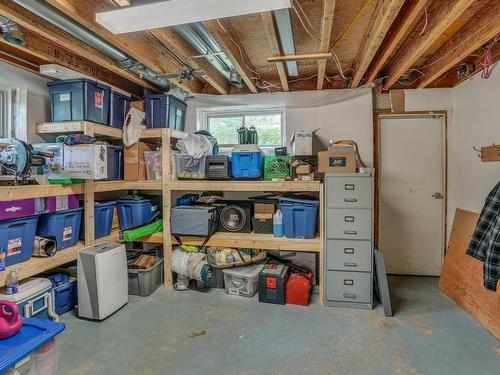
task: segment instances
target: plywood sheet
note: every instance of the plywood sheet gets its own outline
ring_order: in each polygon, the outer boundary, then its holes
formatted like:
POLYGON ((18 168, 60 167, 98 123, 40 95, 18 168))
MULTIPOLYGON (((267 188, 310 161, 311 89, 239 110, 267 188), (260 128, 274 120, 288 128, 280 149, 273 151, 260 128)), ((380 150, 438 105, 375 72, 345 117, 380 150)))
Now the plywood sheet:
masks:
POLYGON ((483 285, 483 263, 472 257, 466 255, 466 251, 477 222, 479 215, 473 212, 457 209, 453 224, 449 243, 438 287, 451 299, 475 319, 496 338, 500 340, 500 288, 495 292, 487 290, 483 285))

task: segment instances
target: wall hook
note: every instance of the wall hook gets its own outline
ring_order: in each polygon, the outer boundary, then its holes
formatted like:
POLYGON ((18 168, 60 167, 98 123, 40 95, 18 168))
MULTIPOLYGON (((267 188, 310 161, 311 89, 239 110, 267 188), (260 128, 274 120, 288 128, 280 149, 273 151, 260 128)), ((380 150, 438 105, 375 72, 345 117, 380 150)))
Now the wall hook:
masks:
POLYGON ((479 152, 478 157, 481 158, 482 158, 482 152, 481 148, 474 146, 472 147, 474 151, 479 152))

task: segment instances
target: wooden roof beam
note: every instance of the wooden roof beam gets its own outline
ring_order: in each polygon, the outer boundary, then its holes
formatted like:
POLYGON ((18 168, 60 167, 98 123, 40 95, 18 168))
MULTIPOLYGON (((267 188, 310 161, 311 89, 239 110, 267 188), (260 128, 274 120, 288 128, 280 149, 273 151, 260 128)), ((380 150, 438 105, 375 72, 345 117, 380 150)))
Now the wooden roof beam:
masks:
POLYGON ((500 33, 500 1, 496 0, 488 3, 476 14, 458 31, 451 37, 450 43, 446 43, 428 59, 424 67, 419 69, 423 73, 422 78, 417 85, 420 88, 426 87, 450 69, 466 59, 471 53, 480 48, 494 37, 500 33))
POLYGON ((441 0, 433 2, 428 10, 428 19, 425 33, 421 35, 423 19, 416 25, 412 33, 404 43, 399 52, 395 58, 388 67, 386 74, 388 77, 384 84, 384 90, 388 90, 416 61, 447 29, 475 0, 441 0))
MULTIPOLYGON (((146 66, 160 73, 176 73, 180 71, 182 67, 169 54, 165 49, 155 43, 146 32, 131 33, 116 35, 95 22, 95 14, 101 11, 109 10, 109 2, 102 0, 46 0, 48 3, 57 8, 68 16, 103 38, 146 66)), ((177 82, 174 78, 170 81, 187 92, 203 92, 203 87, 201 81, 197 80, 177 82)))
POLYGON ((208 21, 204 21, 203 24, 208 31, 217 42, 222 50, 231 61, 235 69, 240 75, 247 86, 252 93, 258 93, 258 90, 254 82, 251 77, 255 76, 255 70, 251 65, 250 61, 243 48, 243 47, 238 44, 229 24, 223 20, 212 20, 208 21))
POLYGON ((183 38, 183 37, 174 30, 170 28, 163 28, 161 29, 155 29, 148 31, 163 44, 169 48, 173 53, 190 66, 195 69, 204 71, 205 75, 202 77, 221 94, 229 94, 230 90, 229 82, 223 74, 219 71, 208 61, 204 58, 194 58, 192 57, 200 54, 188 43, 183 38))
POLYGON ((400 11, 398 17, 393 23, 385 40, 382 46, 376 54, 366 74, 366 82, 368 83, 373 81, 381 70, 389 58, 396 49, 398 45, 420 15, 429 0, 411 0, 406 2, 400 11))
MULTIPOLYGON (((279 56, 283 54, 280 42, 278 36, 278 32, 275 20, 272 12, 262 12, 261 17, 265 30, 267 37, 269 45, 274 56, 279 56)), ((287 71, 284 63, 282 61, 278 62, 275 62, 276 69, 277 69, 283 91, 287 92, 289 91, 288 78, 287 71)))
MULTIPOLYGON (((321 24, 321 33, 319 47, 319 52, 329 52, 330 48, 330 41, 333 23, 333 19, 335 8, 335 0, 324 0, 323 5, 323 14, 321 24)), ((322 90, 324 86, 324 82, 326 73, 327 60, 319 60, 318 63, 318 68, 317 89, 322 90)))
POLYGON ((385 0, 380 7, 378 11, 372 27, 360 56, 351 84, 353 88, 357 87, 361 81, 374 56, 382 43, 389 29, 399 12, 405 1, 403 0, 385 0))

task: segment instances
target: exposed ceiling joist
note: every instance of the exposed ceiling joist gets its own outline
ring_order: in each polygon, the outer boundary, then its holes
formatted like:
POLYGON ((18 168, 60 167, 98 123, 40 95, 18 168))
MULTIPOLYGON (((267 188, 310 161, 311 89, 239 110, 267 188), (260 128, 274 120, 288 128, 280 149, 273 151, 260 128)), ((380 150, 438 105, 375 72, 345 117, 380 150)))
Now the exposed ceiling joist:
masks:
MULTIPOLYGON (((109 5, 104 0, 45 0, 50 4, 57 8, 71 18, 75 20, 111 43, 132 57, 146 66, 160 73, 175 73, 181 70, 182 67, 176 63, 164 48, 155 44, 152 40, 145 32, 141 32, 122 35, 114 35, 106 29, 95 22, 95 14, 105 9, 109 9, 109 5)), ((202 92, 203 86, 199 80, 174 82, 178 86, 188 92, 202 92)))
POLYGON ((355 73, 351 82, 351 87, 356 88, 361 81, 365 73, 373 58, 383 41, 387 32, 395 19, 404 3, 404 0, 385 0, 380 7, 371 29, 367 40, 362 51, 355 73))
POLYGON ((166 46, 180 59, 195 69, 203 70, 206 74, 202 77, 221 94, 229 94, 229 82, 223 74, 219 71, 209 62, 203 58, 197 59, 192 57, 200 54, 189 44, 185 41, 183 37, 174 30, 170 28, 158 29, 150 30, 150 33, 166 46))
POLYGON ((412 33, 402 46, 398 54, 388 67, 386 75, 388 76, 383 88, 387 90, 409 69, 417 60, 447 29, 475 0, 442 0, 433 2, 428 12, 428 17, 424 34, 420 36, 423 25, 417 24, 412 33))
POLYGON ((222 50, 231 61, 235 69, 240 75, 247 86, 252 93, 258 93, 258 90, 254 82, 251 77, 255 76, 255 70, 251 65, 250 60, 246 54, 242 46, 238 45, 234 35, 228 23, 223 20, 211 20, 209 21, 204 21, 203 24, 208 31, 217 42, 222 50))
POLYGON ((397 18, 390 29, 385 41, 375 56, 366 74, 366 82, 372 82, 376 77, 385 64, 416 20, 420 17, 425 6, 429 0, 410 0, 405 3, 400 12, 397 18))
POLYGON ((425 66, 418 69, 423 73, 422 78, 418 85, 419 88, 426 87, 447 71, 463 61, 473 52, 488 42, 500 33, 500 1, 495 0, 485 6, 475 15, 456 33, 451 37, 450 42, 445 44, 429 58, 425 66))
MULTIPOLYGON (((333 23, 333 19, 335 8, 336 0, 324 0, 323 7, 323 12, 321 24, 321 33, 319 47, 319 52, 328 52, 330 48, 330 41, 333 23)), ((324 84, 326 70, 327 60, 322 60, 318 62, 318 68, 317 89, 322 91, 324 84)))
POLYGON ((92 61, 104 68, 124 77, 125 78, 141 87, 145 87, 156 91, 156 87, 147 82, 142 80, 136 75, 125 70, 112 58, 63 31, 11 1, 7 0, 0 0, 0 14, 12 20, 24 28, 28 29, 52 42, 57 44, 80 56, 92 56, 92 61))
MULTIPOLYGON (((283 53, 278 37, 278 33, 276 23, 272 12, 262 12, 261 17, 266 33, 268 41, 273 55, 278 56, 282 55, 283 53)), ((280 80, 282 88, 285 92, 289 91, 288 78, 287 71, 283 62, 276 62, 275 64, 280 80)))

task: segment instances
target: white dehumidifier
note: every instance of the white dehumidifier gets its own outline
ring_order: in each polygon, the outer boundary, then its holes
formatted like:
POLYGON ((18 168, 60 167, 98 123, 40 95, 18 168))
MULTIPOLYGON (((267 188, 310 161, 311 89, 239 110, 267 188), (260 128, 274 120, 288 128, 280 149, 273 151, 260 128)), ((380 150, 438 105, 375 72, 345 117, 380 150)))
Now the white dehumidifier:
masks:
POLYGON ((103 320, 125 305, 128 301, 128 275, 125 245, 121 244, 108 243, 101 243, 83 249, 78 252, 77 272, 78 280, 78 317, 96 320, 103 320))

